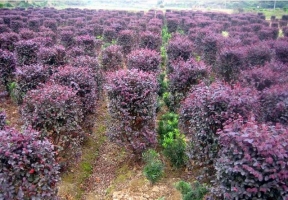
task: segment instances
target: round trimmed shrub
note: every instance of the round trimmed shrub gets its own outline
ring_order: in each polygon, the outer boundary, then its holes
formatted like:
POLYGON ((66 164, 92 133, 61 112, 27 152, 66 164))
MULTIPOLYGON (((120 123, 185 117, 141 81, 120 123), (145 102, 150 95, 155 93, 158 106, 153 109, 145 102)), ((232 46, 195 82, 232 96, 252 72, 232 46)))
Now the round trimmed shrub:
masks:
POLYGON ((284 63, 288 63, 288 41, 278 41, 274 46, 275 49, 276 59, 284 63))
POLYGON ((127 57, 127 68, 130 69, 134 68, 137 69, 147 72, 149 72, 158 73, 160 69, 161 57, 156 51, 148 49, 139 49, 131 52, 127 57))
POLYGON ((220 190, 225 199, 275 199, 280 200, 288 198, 288 175, 288 165, 287 161, 288 153, 288 145, 284 142, 288 140, 288 133, 287 128, 279 125, 275 126, 268 126, 265 124, 258 124, 253 120, 249 120, 245 123, 243 123, 244 119, 240 118, 227 124, 222 131, 218 132, 220 139, 221 149, 219 153, 219 157, 216 162, 217 178, 220 184, 220 190))
POLYGON ((47 137, 51 142, 59 148, 59 158, 63 165, 67 165, 74 160, 81 152, 80 145, 84 137, 81 125, 83 118, 82 103, 74 90, 70 87, 58 85, 59 84, 46 83, 43 87, 27 92, 20 110, 24 123, 39 131, 42 135, 47 137))
POLYGON ((160 48, 162 44, 162 41, 161 36, 149 31, 144 31, 146 32, 141 32, 140 35, 139 47, 142 48, 146 48, 157 51, 160 51, 160 48))
POLYGON ((260 96, 261 108, 262 117, 265 123, 266 122, 281 123, 287 125, 288 123, 288 90, 287 92, 288 83, 284 83, 286 84, 282 84, 271 86, 271 87, 264 90, 263 91, 260 96))
POLYGON ((169 33, 171 33, 176 32, 178 27, 179 21, 177 18, 169 18, 165 21, 167 21, 167 28, 169 33))
POLYGON ((29 29, 35 32, 38 32, 41 25, 41 20, 37 18, 32 18, 28 20, 28 25, 29 29))
POLYGON ((197 62, 193 59, 190 59, 186 61, 186 62, 182 60, 178 60, 174 62, 171 66, 172 68, 170 73, 169 74, 169 90, 177 99, 181 96, 182 98, 179 99, 183 99, 189 91, 192 85, 196 85, 200 83, 200 80, 207 76, 208 72, 208 70, 205 64, 201 62, 197 62))
POLYGON ((26 65, 35 64, 37 61, 37 54, 39 46, 38 45, 35 41, 31 40, 22 40, 16 43, 16 52, 17 60, 18 64, 22 65, 26 65))
POLYGON ((106 77, 108 78, 106 87, 108 96, 108 108, 111 118, 108 135, 110 140, 120 145, 133 152, 134 154, 139 155, 146 149, 153 146, 157 143, 157 136, 155 126, 157 100, 157 80, 154 75, 134 69, 130 70, 120 70, 110 74, 106 77))
POLYGON ((114 39, 115 41, 117 37, 117 33, 115 29, 110 27, 107 27, 103 29, 103 38, 104 42, 106 42, 111 43, 114 39))
POLYGON ((102 51, 102 55, 100 59, 102 68, 105 72, 111 71, 115 71, 123 68, 123 61, 124 57, 121 50, 122 50, 121 46, 117 45, 111 45, 102 51))
POLYGON ((96 92, 97 91, 98 98, 100 98, 101 92, 103 89, 104 79, 102 71, 98 62, 97 58, 88 56, 80 56, 73 59, 71 59, 70 65, 74 67, 80 68, 84 67, 85 68, 89 68, 91 71, 91 75, 93 76, 97 86, 96 92))
POLYGON ((248 46, 246 60, 248 64, 248 65, 253 66, 259 65, 263 66, 265 63, 266 62, 270 62, 273 56, 273 52, 269 46, 269 45, 262 43, 258 43, 260 44, 253 45, 249 47, 248 46))
POLYGON ((57 183, 60 179, 59 174, 59 165, 56 163, 55 158, 54 146, 45 138, 41 138, 39 133, 31 129, 26 129, 20 133, 16 129, 6 128, 4 130, 0 130, 0 161, 1 159, 0 168, 0 199, 46 199, 57 200, 57 183))
POLYGON ((191 56, 193 48, 193 43, 185 36, 178 35, 169 40, 167 51, 168 58, 170 61, 182 58, 184 61, 188 60, 191 56))
POLYGON ((96 42, 94 38, 88 35, 85 35, 81 36, 77 36, 75 39, 77 45, 84 50, 85 54, 92 56, 95 55, 95 50, 96 50, 95 48, 96 42))
POLYGON ((7 50, 13 52, 15 49, 16 44, 19 40, 19 35, 15 33, 11 32, 12 33, 2 33, 0 36, 0 46, 2 50, 7 50))
POLYGON ((97 94, 97 86, 93 76, 92 75, 92 70, 87 67, 75 68, 77 67, 68 66, 66 66, 62 68, 57 72, 52 75, 50 80, 54 82, 55 83, 72 88, 76 93, 77 97, 78 96, 82 103, 82 109, 85 115, 88 113, 94 113, 96 104, 97 94))
POLYGON ((234 82, 237 78, 240 72, 243 68, 246 54, 246 50, 243 46, 242 48, 236 47, 224 47, 224 48, 220 50, 219 54, 217 55, 216 62, 214 69, 217 74, 227 82, 234 82))
POLYGON ((23 98, 28 91, 35 89, 41 84, 45 83, 48 79, 49 77, 49 73, 48 69, 44 67, 45 66, 38 64, 34 64, 36 65, 28 65, 22 66, 17 68, 15 73, 17 86, 15 91, 14 92, 15 98, 16 96, 17 103, 22 103, 23 98))
POLYGON ((19 33, 20 38, 24 40, 29 40, 34 38, 35 37, 34 33, 35 34, 34 32, 28 29, 21 29, 19 33))
POLYGON ((58 27, 57 22, 58 21, 51 19, 46 19, 48 20, 44 20, 43 23, 44 26, 51 29, 54 33, 55 32, 57 31, 57 25, 58 27))
POLYGON ((67 47, 65 48, 73 46, 75 44, 74 35, 73 31, 72 31, 66 30, 68 31, 61 31, 59 38, 60 36, 60 40, 64 47, 67 47))
POLYGON ((130 53, 135 45, 135 35, 134 31, 130 30, 122 30, 124 31, 120 31, 117 41, 117 44, 121 46, 122 46, 123 52, 126 55, 130 53))
POLYGON ((259 102, 258 93, 256 90, 249 88, 243 88, 237 85, 235 85, 233 89, 228 85, 222 82, 215 82, 208 86, 201 84, 194 88, 192 92, 187 97, 181 106, 180 111, 180 116, 179 125, 183 133, 186 134, 190 142, 190 146, 188 149, 188 155, 191 160, 195 160, 199 164, 210 164, 214 163, 216 157, 219 149, 217 129, 223 129, 224 124, 227 120, 236 118, 239 114, 246 118, 254 110, 258 118, 259 114, 259 102))

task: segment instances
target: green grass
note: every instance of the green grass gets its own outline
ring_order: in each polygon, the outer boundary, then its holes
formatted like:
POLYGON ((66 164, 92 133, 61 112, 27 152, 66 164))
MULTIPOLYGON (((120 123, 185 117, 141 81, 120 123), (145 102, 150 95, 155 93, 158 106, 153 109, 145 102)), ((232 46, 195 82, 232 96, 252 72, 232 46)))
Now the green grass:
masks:
POLYGON ((283 15, 287 15, 288 14, 287 10, 286 12, 282 9, 274 9, 276 10, 272 9, 248 9, 245 11, 249 12, 262 13, 265 15, 266 19, 266 20, 270 20, 271 18, 271 16, 276 16, 276 19, 281 19, 283 15))
POLYGON ((106 140, 106 135, 105 137, 106 129, 105 122, 101 123, 106 117, 101 116, 97 116, 101 119, 94 119, 99 122, 99 124, 95 130, 93 130, 92 136, 88 138, 83 146, 82 151, 82 156, 80 162, 76 164, 68 171, 62 175, 62 180, 61 184, 64 188, 62 193, 69 195, 73 197, 73 199, 81 199, 86 189, 82 186, 93 172, 93 165, 95 161, 99 155, 99 150, 101 146, 106 140))

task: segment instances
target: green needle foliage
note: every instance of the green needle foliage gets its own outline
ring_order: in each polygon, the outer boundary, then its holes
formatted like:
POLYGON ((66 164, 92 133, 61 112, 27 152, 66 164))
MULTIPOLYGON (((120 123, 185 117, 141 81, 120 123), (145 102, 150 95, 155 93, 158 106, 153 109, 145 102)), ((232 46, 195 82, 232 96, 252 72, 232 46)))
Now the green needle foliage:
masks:
POLYGON ((148 180, 153 184, 155 183, 163 176, 164 172, 164 165, 160 159, 158 158, 160 157, 158 153, 154 150, 152 149, 150 149, 143 153, 143 159, 146 164, 146 165, 144 166, 143 173, 148 180))
POLYGON ((188 183, 184 181, 180 181, 176 183, 176 189, 180 191, 182 195, 182 200, 202 200, 204 196, 208 193, 209 190, 208 190, 207 186, 201 184, 197 181, 194 182, 192 187, 189 182, 188 183))

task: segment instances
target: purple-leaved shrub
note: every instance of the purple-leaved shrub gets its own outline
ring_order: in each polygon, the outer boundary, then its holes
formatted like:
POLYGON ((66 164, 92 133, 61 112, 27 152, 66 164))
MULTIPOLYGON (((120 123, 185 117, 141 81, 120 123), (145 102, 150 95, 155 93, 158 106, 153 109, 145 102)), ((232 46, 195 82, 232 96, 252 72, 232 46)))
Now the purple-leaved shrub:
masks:
POLYGON ((182 104, 180 110, 180 117, 179 124, 180 128, 190 141, 190 146, 188 149, 188 155, 191 160, 195 160, 199 164, 211 164, 215 162, 219 148, 217 131, 223 129, 224 124, 227 120, 236 118, 240 114, 246 119, 253 109, 258 117, 259 113, 259 103, 258 92, 251 88, 243 88, 238 85, 234 85, 234 88, 222 82, 215 82, 208 86, 203 83, 195 87, 182 104))
POLYGON ((167 51, 168 59, 171 61, 181 58, 185 61, 189 59, 191 56, 193 48, 193 44, 189 39, 188 37, 180 35, 177 35, 171 39, 170 40, 168 44, 167 51))
POLYGON ((168 76, 169 80, 168 85, 168 89, 171 94, 172 95, 170 99, 169 108, 173 110, 177 110, 179 108, 179 104, 186 96, 188 92, 189 92, 193 85, 196 85, 200 83, 201 79, 205 78, 208 74, 208 70, 205 64, 201 62, 197 62, 193 59, 190 59, 186 61, 186 62, 182 60, 177 60, 173 62, 172 62, 171 66, 172 68, 168 76))
POLYGON ((45 138, 41 138, 40 134, 34 130, 30 129, 26 129, 21 132, 7 127, 0 131, 0 161, 1 159, 0 168, 0 199, 46 199, 57 200, 57 183, 60 179, 59 174, 59 166, 55 159, 55 150, 53 145, 45 138))
POLYGON ((283 200, 288 198, 288 165, 287 161, 288 153, 288 146, 286 142, 288 139, 288 133, 287 128, 280 125, 272 126, 268 126, 265 124, 259 124, 252 119, 250 119, 244 123, 245 119, 241 118, 227 124, 218 134, 220 138, 221 149, 219 153, 219 157, 216 162, 217 178, 220 184, 219 185, 220 191, 225 199, 268 199, 283 200))
POLYGON ((288 63, 288 41, 277 41, 274 45, 276 57, 276 59, 284 63, 288 63))
POLYGON ((160 35, 154 33, 149 31, 144 31, 139 34, 140 39, 139 43, 139 47, 142 48, 146 48, 157 51, 160 51, 160 48, 162 44, 162 40, 160 35))
POLYGON ((2 130, 6 124, 6 114, 4 110, 0 110, 0 130, 2 130))
POLYGON ((37 61, 37 54, 39 47, 39 46, 35 41, 31 40, 22 40, 16 43, 16 55, 18 64, 22 65, 26 65, 35 64, 37 61))
POLYGON ((2 83, 7 87, 9 82, 10 82, 13 80, 16 64, 15 57, 14 59, 14 54, 8 51, 2 51, 0 48, 0 78, 2 83))
POLYGON ((92 68, 84 67, 80 67, 80 68, 69 66, 65 66, 51 76, 51 81, 58 84, 69 87, 75 91, 77 96, 78 96, 82 103, 82 109, 84 114, 90 113, 94 113, 96 104, 97 94, 97 85, 92 74, 94 72, 90 69, 92 68))
POLYGON ((37 64, 33 65, 26 65, 19 67, 16 68, 15 77, 15 81, 17 84, 16 91, 14 91, 14 94, 18 104, 22 103, 23 98, 28 91, 35 89, 41 84, 45 83, 48 79, 49 77, 49 73, 48 68, 40 64, 37 64))
POLYGON ((95 55, 95 45, 96 41, 95 41, 94 37, 87 35, 80 35, 82 36, 77 36, 75 39, 77 45, 84 50, 85 54, 88 55, 92 56, 95 55))
POLYGON ((147 49, 139 49, 132 51, 127 57, 127 68, 129 69, 133 69, 133 68, 141 70, 146 72, 155 73, 159 73, 160 69, 161 58, 160 54, 153 50, 147 49))
POLYGON ((74 90, 70 87, 58 85, 58 84, 47 83, 42 87, 28 92, 24 98, 20 111, 24 123, 41 132, 41 135, 47 137, 55 145, 59 148, 59 154, 61 162, 67 164, 72 161, 81 153, 80 143, 84 137, 81 125, 83 118, 82 103, 74 90))
POLYGON ((108 135, 111 140, 112 141, 124 147, 139 156, 146 149, 155 145, 157 141, 157 136, 155 127, 157 96, 157 80, 154 75, 135 69, 130 70, 120 70, 110 74, 106 77, 108 78, 106 87, 108 96, 108 108, 111 118, 108 135))
POLYGON ((119 35, 117 40, 117 44, 121 46, 122 46, 123 52, 126 55, 130 53, 135 46, 135 32, 131 30, 123 30, 119 32, 119 35))
POLYGON ((102 55, 100 60, 103 71, 107 72, 110 71, 115 71, 123 68, 123 65, 124 57, 122 53, 122 47, 118 45, 111 45, 102 51, 102 55))
POLYGON ((280 84, 271 86, 271 87, 266 89, 262 92, 260 97, 261 107, 261 113, 263 121, 266 122, 281 123, 287 125, 288 123, 288 90, 287 92, 288 83, 284 83, 286 84, 280 84))
POLYGON ((224 47, 224 48, 220 50, 217 56, 215 65, 214 70, 217 74, 227 82, 234 82, 237 78, 240 72, 244 67, 244 63, 246 55, 246 48, 242 47, 224 47))

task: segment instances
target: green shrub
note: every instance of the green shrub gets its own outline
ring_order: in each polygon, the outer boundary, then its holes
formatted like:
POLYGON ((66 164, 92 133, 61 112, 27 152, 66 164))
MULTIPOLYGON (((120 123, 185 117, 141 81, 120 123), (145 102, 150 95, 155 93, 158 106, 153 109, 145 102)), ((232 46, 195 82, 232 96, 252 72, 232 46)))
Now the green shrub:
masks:
POLYGON ((202 200, 205 195, 206 194, 207 194, 209 190, 208 190, 207 186, 201 184, 197 181, 196 180, 193 184, 193 187, 188 183, 184 181, 180 181, 176 183, 176 189, 180 191, 182 195, 182 199, 185 200, 202 200))
POLYGON ((178 115, 174 113, 168 113, 164 115, 163 115, 159 123, 158 130, 159 135, 160 137, 159 141, 161 145, 164 149, 163 151, 164 155, 168 158, 173 166, 177 168, 184 166, 187 159, 186 153, 185 152, 186 148, 186 144, 184 135, 180 133, 179 129, 178 128, 178 115))
POLYGON ((160 157, 158 153, 154 150, 152 149, 150 149, 143 153, 143 159, 146 164, 144 167, 143 172, 144 176, 153 184, 157 182, 163 175, 164 171, 164 165, 160 159, 158 158, 160 157))
POLYGON ((176 139, 171 139, 172 142, 168 144, 167 144, 166 148, 164 148, 163 152, 164 154, 170 161, 174 167, 179 168, 184 166, 186 162, 187 158, 187 156, 185 152, 186 148, 186 143, 184 139, 183 135, 176 137, 176 139))

